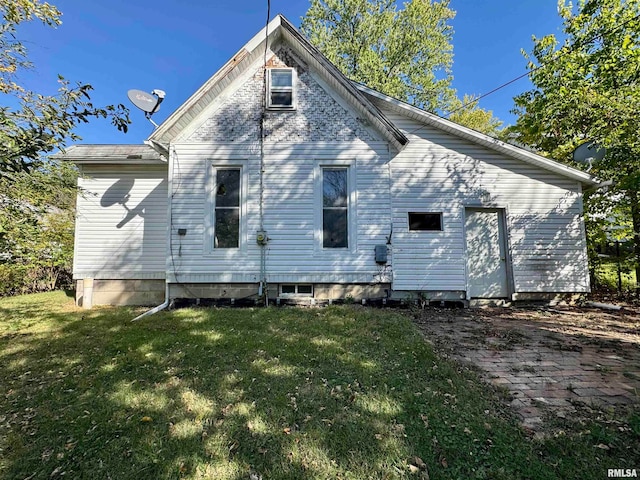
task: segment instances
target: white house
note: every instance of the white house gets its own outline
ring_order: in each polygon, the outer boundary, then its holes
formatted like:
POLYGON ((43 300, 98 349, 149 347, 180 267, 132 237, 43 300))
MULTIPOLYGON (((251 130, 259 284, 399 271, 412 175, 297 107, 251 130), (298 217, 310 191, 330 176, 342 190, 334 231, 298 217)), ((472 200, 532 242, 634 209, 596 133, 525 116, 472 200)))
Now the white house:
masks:
POLYGON ((404 297, 415 292, 432 299, 468 301, 477 298, 529 299, 589 290, 581 189, 596 184, 589 175, 440 118, 348 80, 284 18, 278 15, 162 124, 143 145, 80 145, 70 148, 64 157, 80 165, 82 193, 78 197, 74 270, 79 304, 157 304, 173 298, 217 299, 311 297, 318 299, 404 297))

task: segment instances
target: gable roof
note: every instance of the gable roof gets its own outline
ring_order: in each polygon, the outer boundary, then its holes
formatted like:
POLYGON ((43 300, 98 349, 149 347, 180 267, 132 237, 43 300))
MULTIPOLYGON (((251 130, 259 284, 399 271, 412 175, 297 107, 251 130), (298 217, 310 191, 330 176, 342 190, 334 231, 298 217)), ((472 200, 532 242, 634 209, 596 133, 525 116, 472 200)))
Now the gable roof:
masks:
POLYGON ((507 143, 418 108, 372 89, 361 84, 354 82, 358 89, 370 97, 384 101, 395 111, 427 125, 508 156, 575 180, 587 185, 594 186, 600 184, 595 178, 587 173, 560 163, 519 147, 507 143))
POLYGON ((235 55, 159 126, 149 137, 149 141, 165 145, 170 142, 234 80, 247 68, 264 54, 265 42, 272 45, 279 40, 283 40, 306 62, 360 114, 384 136, 397 150, 401 150, 409 141, 397 126, 388 120, 380 110, 282 15, 278 14, 271 22, 256 35, 235 55))

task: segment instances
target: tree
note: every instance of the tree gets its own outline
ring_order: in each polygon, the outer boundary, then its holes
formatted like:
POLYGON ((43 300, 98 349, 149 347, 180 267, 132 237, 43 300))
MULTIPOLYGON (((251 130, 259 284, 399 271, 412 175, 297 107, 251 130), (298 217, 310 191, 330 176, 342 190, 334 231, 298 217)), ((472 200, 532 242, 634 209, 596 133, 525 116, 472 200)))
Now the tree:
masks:
POLYGON ((485 110, 478 107, 475 96, 465 94, 462 100, 455 99, 452 105, 448 118, 452 121, 468 127, 480 132, 493 136, 498 136, 500 127, 504 123, 494 116, 492 111, 485 110))
POLYGON ((99 107, 92 105, 90 97, 91 85, 83 83, 72 84, 62 77, 58 77, 59 87, 57 94, 50 96, 27 90, 17 82, 32 66, 28 59, 28 51, 18 37, 19 24, 36 20, 53 29, 60 24, 60 13, 54 6, 35 0, 0 0, 0 96, 16 107, 0 106, 0 295, 52 289, 60 286, 61 276, 69 280, 72 260, 76 169, 47 159, 45 155, 79 138, 74 132, 76 126, 93 118, 108 118, 120 130, 126 132, 129 123, 128 110, 122 105, 99 107))
POLYGON ((58 148, 63 148, 67 142, 80 139, 73 131, 78 124, 87 122, 92 118, 108 118, 117 129, 126 132, 129 123, 128 110, 123 104, 97 107, 92 104, 90 97, 91 85, 79 82, 73 85, 62 77, 57 77, 60 85, 56 96, 50 96, 28 91, 17 83, 20 74, 32 66, 28 59, 28 53, 23 43, 18 40, 17 29, 21 23, 39 19, 45 26, 54 27, 60 24, 60 13, 55 6, 35 0, 0 0, 0 12, 2 19, 0 26, 0 93, 14 98, 19 107, 15 109, 4 106, 0 107, 0 175, 27 170, 38 166, 41 162, 41 156, 58 148))
POLYGON ((29 172, 23 171, 0 176, 0 296, 10 294, 49 290, 70 284, 71 279, 71 270, 73 254, 73 234, 75 218, 74 210, 77 172, 74 166, 44 160, 42 164, 29 172))
POLYGON ((404 9, 398 9, 394 0, 313 0, 302 21, 301 30, 317 48, 349 78, 391 96, 433 112, 448 105, 455 97, 455 91, 450 87, 451 79, 452 50, 451 41, 453 31, 448 22, 456 15, 449 7, 449 1, 412 0, 404 4, 404 9))
POLYGON ((452 120, 485 133, 495 134, 501 122, 489 112, 480 109, 471 97, 465 96, 463 102, 456 97, 456 92, 451 86, 452 76, 451 69, 453 58, 451 40, 454 31, 448 22, 455 17, 455 12, 449 8, 449 0, 410 0, 398 9, 396 0, 311 0, 311 6, 303 18, 301 29, 314 45, 349 78, 388 95, 433 113, 453 111, 452 120))
POLYGON ((629 225, 634 244, 634 259, 636 278, 640 280, 640 114, 640 2, 636 0, 580 0, 576 8, 562 0, 559 4, 559 13, 563 20, 565 39, 561 42, 552 34, 535 40, 532 53, 524 56, 529 60, 530 78, 535 88, 514 98, 519 117, 511 132, 518 140, 558 159, 570 163, 573 149, 585 141, 592 141, 608 150, 605 159, 594 164, 591 173, 602 179, 611 179, 614 185, 606 192, 598 191, 587 196, 586 201, 590 238, 601 237, 611 219, 629 225))

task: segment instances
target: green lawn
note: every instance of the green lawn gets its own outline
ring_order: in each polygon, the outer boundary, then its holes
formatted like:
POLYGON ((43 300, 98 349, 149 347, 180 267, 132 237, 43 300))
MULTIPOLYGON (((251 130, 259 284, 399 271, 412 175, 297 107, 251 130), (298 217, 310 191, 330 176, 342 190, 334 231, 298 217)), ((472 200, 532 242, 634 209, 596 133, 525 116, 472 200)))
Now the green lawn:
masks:
POLYGON ((131 323, 141 309, 122 308, 76 309, 63 292, 0 299, 0 479, 259 479, 421 479, 482 478, 499 479, 606 478, 608 468, 640 468, 640 420, 634 416, 635 424, 612 423, 605 419, 574 434, 562 434, 544 441, 534 440, 512 419, 495 392, 479 381, 475 374, 437 357, 402 313, 351 306, 310 309, 284 308, 250 309, 187 309, 162 313, 131 323), (595 447, 606 442, 608 450, 595 447))
MULTIPOLYGON (((596 286, 604 287, 613 291, 617 291, 618 287, 618 282, 617 265, 615 261, 608 261, 602 263, 596 267, 595 271, 596 279, 596 286)), ((626 267, 623 265, 621 275, 622 293, 627 292, 631 292, 636 289, 637 283, 635 276, 635 269, 628 265, 626 267)))

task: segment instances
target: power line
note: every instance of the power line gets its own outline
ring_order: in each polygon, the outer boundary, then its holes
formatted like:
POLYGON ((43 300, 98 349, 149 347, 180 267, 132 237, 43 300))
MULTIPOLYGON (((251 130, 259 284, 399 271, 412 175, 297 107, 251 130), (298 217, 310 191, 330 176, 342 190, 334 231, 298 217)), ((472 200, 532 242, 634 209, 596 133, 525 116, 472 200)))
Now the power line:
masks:
POLYGON ((454 109, 446 114, 447 119, 456 112, 476 103, 481 99, 486 97, 525 77, 526 77, 540 69, 553 63, 563 56, 576 50, 604 35, 614 33, 629 23, 640 18, 640 13, 619 25, 612 30, 597 34, 592 37, 588 38, 581 42, 575 44, 569 48, 559 50, 557 55, 546 63, 542 63, 529 71, 495 88, 488 92, 481 95, 473 100, 454 109))

